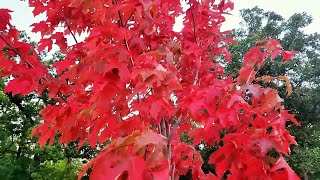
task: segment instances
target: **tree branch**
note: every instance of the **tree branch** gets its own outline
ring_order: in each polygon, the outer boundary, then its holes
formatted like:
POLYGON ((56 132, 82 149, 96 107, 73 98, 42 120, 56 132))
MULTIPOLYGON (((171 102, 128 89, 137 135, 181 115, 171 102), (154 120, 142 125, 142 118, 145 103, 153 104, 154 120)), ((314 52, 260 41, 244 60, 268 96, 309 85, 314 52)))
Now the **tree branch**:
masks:
POLYGON ((166 143, 171 144, 172 138, 173 140, 174 134, 175 134, 180 123, 182 118, 182 116, 181 114, 173 126, 173 128, 169 135, 168 136, 168 140, 167 138, 168 142, 166 143))
MULTIPOLYGON (((199 45, 197 41, 196 31, 196 27, 194 15, 192 10, 191 9, 191 14, 192 18, 193 26, 194 40, 197 45, 199 45)), ((198 81, 199 77, 199 70, 197 67, 196 72, 196 74, 194 80, 193 85, 196 85, 198 81)), ((201 59, 200 60, 201 62, 201 59)))

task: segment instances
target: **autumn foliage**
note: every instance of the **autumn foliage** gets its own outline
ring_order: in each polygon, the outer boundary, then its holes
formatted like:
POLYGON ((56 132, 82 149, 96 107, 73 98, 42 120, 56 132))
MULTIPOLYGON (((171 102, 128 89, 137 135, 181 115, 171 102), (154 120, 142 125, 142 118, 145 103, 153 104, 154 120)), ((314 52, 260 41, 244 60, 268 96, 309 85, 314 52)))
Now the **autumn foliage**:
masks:
POLYGON ((245 55, 238 77, 225 76, 223 64, 232 60, 227 48, 229 43, 236 43, 229 35, 228 31, 224 32, 219 29, 225 20, 224 15, 230 13, 234 6, 232 2, 227 0, 191 0, 187 2, 187 10, 183 10, 179 0, 29 0, 29 5, 33 8, 34 17, 45 12, 46 20, 33 24, 33 32, 40 32, 42 37, 37 48, 19 40, 19 33, 10 22, 10 10, 0 8, 0 50, 0 75, 11 77, 4 91, 22 95, 34 92, 41 94, 46 93, 55 103, 47 105, 41 112, 43 123, 33 131, 33 136, 39 136, 39 144, 53 143, 57 137, 60 143, 78 142, 79 148, 88 142, 93 149, 98 144, 108 144, 100 151, 99 155, 88 163, 80 174, 79 179, 91 168, 90 178, 95 179, 177 179, 191 170, 193 179, 220 179, 224 177, 231 179, 299 179, 285 161, 284 156, 290 154, 290 145, 297 143, 286 129, 286 122, 290 121, 299 125, 292 114, 283 108, 282 101, 276 89, 261 86, 261 81, 284 80, 287 86, 287 94, 291 92, 289 80, 285 77, 256 77, 257 73, 266 61, 282 58, 284 62, 293 58, 294 52, 283 50, 276 39, 263 39, 245 55), (194 148, 201 143, 220 146, 211 156, 208 163, 215 165, 215 173, 205 174, 201 168, 203 161, 199 152, 194 148), (46 49, 50 50, 53 44, 57 44, 66 56, 62 61, 57 61, 48 68, 39 60, 38 53, 46 49), (185 13, 183 30, 177 32, 173 31, 176 17, 185 13), (193 138, 192 144, 183 143, 178 136, 184 133, 193 138), (74 35, 85 33, 90 35, 82 42, 78 42, 74 35), (66 45, 66 35, 74 36, 75 45, 66 45))

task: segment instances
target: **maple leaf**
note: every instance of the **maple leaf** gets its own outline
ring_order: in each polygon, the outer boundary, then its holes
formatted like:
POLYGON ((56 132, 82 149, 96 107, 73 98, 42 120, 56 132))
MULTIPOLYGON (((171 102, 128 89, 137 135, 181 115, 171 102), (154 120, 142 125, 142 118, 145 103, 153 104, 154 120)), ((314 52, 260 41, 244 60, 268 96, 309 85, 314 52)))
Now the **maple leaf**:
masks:
POLYGON ((247 83, 251 83, 255 78, 256 71, 253 70, 255 69, 244 67, 242 67, 239 72, 239 76, 238 76, 237 80, 239 84, 243 84, 249 82, 247 83))
POLYGON ((256 78, 257 81, 263 81, 267 83, 268 83, 275 79, 276 78, 268 75, 264 75, 264 76, 256 78))
POLYGON ((208 143, 208 145, 213 145, 217 142, 219 142, 220 138, 219 133, 219 129, 216 124, 215 126, 213 123, 213 119, 212 119, 205 123, 205 125, 204 128, 198 128, 193 131, 191 135, 194 137, 193 142, 194 145, 196 145, 200 144, 202 140, 208 143))
POLYGON ((102 158, 97 162, 94 165, 94 167, 90 175, 90 178, 97 179, 97 180, 110 179, 128 179, 126 178, 141 180, 143 179, 143 173, 146 166, 146 164, 144 160, 140 157, 132 156, 134 157, 127 156, 123 157, 119 157, 110 155, 102 158), (117 161, 113 163, 112 164, 113 161, 117 161))
POLYGON ((7 9, 4 9, 0 8, 0 31, 2 31, 6 30, 8 25, 11 26, 10 22, 11 18, 11 17, 10 13, 14 11, 12 11, 7 9))
POLYGON ((283 168, 285 170, 287 177, 286 175, 286 179, 295 180, 300 180, 300 179, 297 175, 290 167, 284 159, 283 157, 280 157, 278 161, 275 164, 270 170, 270 172, 275 172, 283 168))
POLYGON ((292 93, 292 88, 291 84, 289 80, 286 76, 279 76, 277 77, 281 80, 284 80, 286 83, 286 89, 287 97, 291 95, 290 94, 292 93))
POLYGON ((15 70, 13 69, 18 67, 17 66, 15 62, 11 60, 6 60, 8 59, 2 58, 0 57, 1 58, 0 61, 0 67, 1 71, 0 74, 3 76, 10 74, 11 74, 12 70, 15 70))
POLYGON ((52 43, 53 43, 51 38, 46 38, 48 39, 41 39, 39 43, 38 50, 39 52, 42 51, 47 47, 48 47, 48 51, 50 51, 52 48, 52 43))
POLYGON ((169 178, 169 172, 170 174, 168 167, 167 169, 168 165, 168 161, 165 159, 163 159, 163 161, 162 166, 159 166, 155 168, 151 168, 149 173, 145 176, 145 179, 149 179, 160 180, 164 178, 169 178), (147 176, 148 175, 150 176, 147 176))
POLYGON ((66 52, 67 46, 67 40, 64 36, 63 33, 59 32, 56 33, 51 36, 51 38, 56 40, 56 42, 55 42, 60 48, 62 52, 66 52))
POLYGON ((224 5, 224 9, 228 9, 228 8, 232 10, 234 9, 234 3, 231 1, 227 1, 224 5))
POLYGON ((282 51, 282 56, 284 61, 286 62, 292 59, 293 57, 294 59, 295 51, 282 51))
POLYGON ((36 1, 29 1, 30 5, 32 5, 34 8, 32 12, 34 16, 36 16, 46 11, 47 9, 43 4, 42 2, 36 1))
POLYGON ((237 95, 233 94, 235 95, 232 95, 230 100, 228 104, 227 103, 227 108, 231 108, 231 105, 232 107, 235 102, 243 103, 247 103, 245 101, 241 96, 237 95))
POLYGON ((60 74, 64 71, 71 67, 71 64, 72 66, 75 62, 75 61, 70 59, 66 59, 63 61, 57 61, 53 63, 52 67, 56 67, 57 69, 57 73, 60 74))
POLYGON ((16 95, 18 94, 22 95, 22 96, 30 93, 36 89, 37 85, 37 83, 33 81, 31 77, 24 76, 22 77, 16 78, 8 83, 9 84, 5 87, 4 92, 9 93, 7 92, 12 92, 12 95, 16 95))
POLYGON ((159 113, 161 111, 161 107, 162 103, 161 99, 156 101, 151 105, 150 109, 150 113, 151 117, 153 117, 157 122, 159 113))
POLYGON ((153 152, 150 158, 155 162, 159 161, 165 156, 167 149, 167 140, 161 135, 155 133, 151 130, 147 130, 147 131, 141 134, 141 136, 137 137, 136 142, 133 147, 133 151, 134 153, 138 153, 142 151, 144 152, 147 145, 154 145, 154 150, 151 152, 153 152))
POLYGON ((78 7, 83 3, 84 3, 85 0, 71 0, 70 4, 67 6, 72 7, 76 7, 74 8, 78 7))
POLYGON ((41 32, 41 36, 47 35, 50 31, 50 29, 49 24, 45 21, 39 21, 41 22, 31 24, 30 26, 33 26, 32 32, 37 33, 37 32, 41 32))

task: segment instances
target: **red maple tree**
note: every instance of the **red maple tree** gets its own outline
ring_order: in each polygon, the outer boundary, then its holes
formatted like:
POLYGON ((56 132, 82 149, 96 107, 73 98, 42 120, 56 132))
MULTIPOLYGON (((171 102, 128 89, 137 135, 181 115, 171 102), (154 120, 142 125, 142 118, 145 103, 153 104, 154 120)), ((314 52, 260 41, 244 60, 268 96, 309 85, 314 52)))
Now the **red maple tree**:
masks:
POLYGON ((294 52, 283 50, 276 39, 263 39, 245 55, 238 77, 226 76, 221 62, 225 61, 230 62, 232 58, 227 50, 228 44, 236 42, 229 36, 229 31, 224 32, 219 29, 225 20, 224 14, 230 13, 234 5, 230 0, 191 0, 187 2, 187 10, 183 10, 179 0, 29 0, 29 4, 33 9, 34 17, 45 12, 47 19, 33 24, 33 32, 40 32, 42 37, 36 50, 28 43, 19 41, 19 33, 11 24, 10 10, 0 8, 0 50, 0 75, 12 77, 4 91, 22 95, 34 92, 47 94, 56 104, 46 106, 41 112, 43 123, 33 131, 33 135, 39 135, 40 146, 54 141, 55 137, 59 136, 59 142, 67 144, 72 141, 78 141, 79 148, 88 142, 91 147, 111 141, 100 151, 99 155, 88 163, 80 174, 79 179, 91 168, 90 178, 96 179, 177 179, 191 170, 193 179, 220 179, 225 176, 229 179, 300 179, 282 157, 290 153, 290 144, 297 144, 286 128, 286 121, 300 125, 284 107, 276 89, 262 87, 258 81, 269 81, 276 78, 286 81, 288 96, 291 92, 289 80, 284 77, 256 77, 257 72, 267 60, 282 56, 284 62, 293 58, 294 52), (201 143, 211 145, 220 144, 219 148, 211 156, 208 163, 215 165, 215 174, 205 174, 201 168, 203 161, 199 152, 193 148, 201 143), (62 61, 57 61, 49 69, 39 60, 38 53, 46 48, 51 49, 53 44, 57 44, 66 56, 62 61), (176 17, 185 13, 183 22, 184 28, 179 32, 172 31, 176 17), (193 144, 183 143, 178 136, 184 133, 193 137, 193 144), (90 35, 82 42, 78 42, 74 35, 86 32, 90 35), (66 42, 66 35, 72 35, 76 44, 68 46, 66 42), (271 151, 276 152, 278 158, 270 155, 271 151), (58 26, 63 29, 57 31, 58 26))

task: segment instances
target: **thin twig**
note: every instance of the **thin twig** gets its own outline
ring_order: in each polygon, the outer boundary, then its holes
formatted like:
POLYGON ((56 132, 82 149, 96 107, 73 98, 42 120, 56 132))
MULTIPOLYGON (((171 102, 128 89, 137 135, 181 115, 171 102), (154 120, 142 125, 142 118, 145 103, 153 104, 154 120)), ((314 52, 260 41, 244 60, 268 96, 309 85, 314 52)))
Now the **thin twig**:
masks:
POLYGON ((167 144, 167 151, 166 158, 169 162, 168 163, 168 167, 170 170, 171 163, 170 165, 171 155, 171 144, 167 144))
POLYGON ((139 104, 140 102, 140 93, 138 91, 137 96, 137 100, 139 104))
POLYGON ((144 100, 148 94, 149 96, 149 94, 152 90, 152 88, 149 88, 145 95, 143 96, 144 100))
POLYGON ((76 43, 78 44, 78 42, 74 34, 71 30, 70 26, 67 21, 65 17, 63 17, 68 29, 76 43))
POLYGON ((198 70, 197 68, 196 73, 194 80, 193 85, 196 85, 199 78, 199 68, 198 70))
POLYGON ((170 134, 170 126, 169 122, 165 119, 164 120, 164 124, 166 132, 166 136, 167 138, 170 134))
MULTIPOLYGON (((196 27, 194 15, 192 10, 191 9, 191 14, 192 18, 193 26, 194 40, 197 45, 199 45, 197 41, 196 31, 196 27)), ((197 67, 196 72, 195 78, 193 84, 194 85, 196 85, 198 81, 199 77, 199 70, 197 67)))
POLYGON ((145 162, 147 158, 148 149, 149 145, 146 145, 144 157, 145 162))
MULTIPOLYGON (((124 42, 127 50, 129 51, 130 50, 127 42, 126 38, 124 38, 124 42)), ((130 61, 132 66, 134 66, 134 62, 132 57, 130 57, 130 61)))
POLYGON ((120 10, 118 10, 118 14, 120 21, 121 27, 124 27, 124 25, 121 14, 120 10))
POLYGON ((171 132, 168 136, 167 141, 168 144, 171 144, 172 138, 173 140, 174 134, 175 134, 180 123, 182 118, 182 116, 181 114, 173 126, 173 128, 171 132))
POLYGON ((158 126, 159 134, 162 134, 161 127, 161 125, 159 123, 158 126))
POLYGON ((126 22, 125 21, 124 25, 125 27, 128 23, 128 22, 130 19, 134 14, 136 10, 135 8, 134 10, 130 15, 126 22))
POLYGON ((163 117, 160 122, 160 126, 161 130, 162 133, 161 133, 164 137, 168 137, 166 133, 167 132, 165 124, 165 120, 166 121, 163 117))
POLYGON ((31 67, 34 68, 36 67, 34 66, 21 55, 14 47, 11 47, 13 46, 0 35, 0 39, 2 39, 15 53, 23 60, 31 67))
POLYGON ((173 166, 172 171, 172 175, 171 179, 174 180, 175 166, 175 164, 171 165, 173 166))
MULTIPOLYGON (((118 10, 118 14, 120 22, 121 27, 125 27, 126 24, 124 24, 121 14, 120 10, 118 10)), ((128 43, 126 38, 124 36, 124 43, 127 50, 130 51, 128 43)), ((131 65, 134 66, 134 62, 132 56, 130 58, 131 65)), ((116 2, 114 2, 112 3, 117 4, 117 1, 114 1, 116 2)), ((126 23, 128 21, 127 19, 126 23)), ((133 16, 133 13, 132 14, 133 16)))
POLYGON ((167 136, 167 152, 166 157, 168 161, 169 159, 169 161, 168 165, 170 170, 171 166, 170 162, 171 156, 171 142, 174 136, 174 134, 175 134, 180 123, 182 118, 182 115, 180 115, 178 119, 173 126, 173 130, 170 132, 169 133, 167 136))
POLYGON ((191 14, 193 23, 193 27, 194 39, 197 44, 196 28, 194 15, 192 10, 191 9, 191 14))
POLYGON ((58 97, 64 101, 66 103, 67 103, 67 99, 66 101, 65 96, 64 98, 60 92, 59 91, 58 97))

